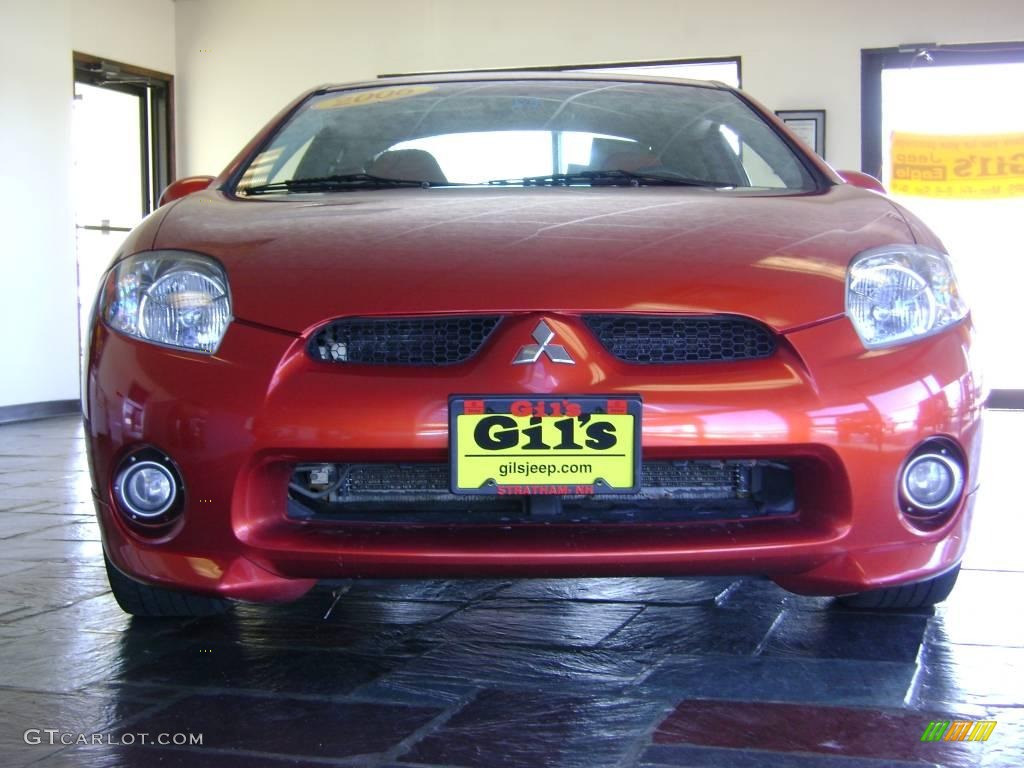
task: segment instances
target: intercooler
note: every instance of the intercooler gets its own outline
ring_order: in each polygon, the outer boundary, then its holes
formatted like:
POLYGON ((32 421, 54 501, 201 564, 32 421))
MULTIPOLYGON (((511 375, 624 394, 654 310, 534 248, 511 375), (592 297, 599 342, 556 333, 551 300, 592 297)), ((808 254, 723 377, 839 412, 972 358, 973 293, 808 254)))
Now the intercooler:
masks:
POLYGON ((364 523, 446 524, 571 523, 617 523, 717 521, 789 516, 796 510, 793 471, 786 462, 759 459, 644 461, 640 493, 591 496, 557 496, 453 495, 449 489, 449 465, 442 463, 308 463, 295 466, 289 488, 288 514, 292 519, 364 523))

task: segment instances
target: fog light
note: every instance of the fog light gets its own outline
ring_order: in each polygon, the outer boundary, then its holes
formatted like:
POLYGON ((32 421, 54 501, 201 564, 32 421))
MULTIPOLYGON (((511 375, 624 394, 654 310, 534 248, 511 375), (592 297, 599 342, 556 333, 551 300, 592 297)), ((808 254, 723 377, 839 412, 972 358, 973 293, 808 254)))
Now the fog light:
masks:
POLYGON ((171 508, 177 495, 177 484, 174 477, 166 467, 154 461, 136 461, 131 463, 121 471, 115 483, 115 490, 118 500, 130 514, 149 521, 161 516, 171 508))
POLYGON ((959 463, 945 453, 922 453, 910 460, 903 473, 902 488, 906 500, 920 511, 931 512, 945 509, 958 498, 963 486, 963 472, 959 463))

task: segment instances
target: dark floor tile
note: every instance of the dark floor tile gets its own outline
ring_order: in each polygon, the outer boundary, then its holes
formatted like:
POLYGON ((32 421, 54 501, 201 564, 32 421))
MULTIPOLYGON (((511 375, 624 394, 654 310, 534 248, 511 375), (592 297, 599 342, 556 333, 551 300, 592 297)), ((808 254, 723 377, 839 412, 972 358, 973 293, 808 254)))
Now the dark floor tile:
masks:
POLYGON ((23 569, 5 579, 4 590, 34 604, 50 606, 62 605, 102 593, 109 588, 102 558, 97 562, 85 562, 77 561, 40 563, 28 561, 29 568, 23 569))
POLYGON ((7 482, 18 483, 22 473, 34 470, 62 468, 73 468, 86 465, 84 443, 79 441, 67 442, 47 440, 31 436, 12 439, 8 425, 0 425, 4 428, 0 433, 0 474, 7 482))
MULTIPOLYGON (((31 539, 38 539, 54 541, 90 541, 99 542, 101 538, 98 524, 93 520, 69 516, 65 520, 53 526, 26 533, 20 538, 31 539)), ((39 517, 46 517, 46 515, 39 515, 39 517)))
POLYGON ((400 761, 477 768, 534 768, 538 766, 594 768, 619 765, 624 756, 634 748, 637 739, 664 711, 659 705, 630 697, 615 699, 565 696, 548 692, 518 692, 489 690, 483 692, 435 731, 422 739, 400 757, 400 761))
POLYGON ((653 662, 640 654, 594 649, 558 649, 488 644, 451 644, 438 647, 407 663, 398 671, 400 675, 410 674, 441 680, 451 680, 504 688, 552 686, 557 690, 620 686, 635 683, 651 666, 653 662))
POLYGON ((183 645, 192 644, 219 645, 232 643, 243 646, 326 651, 348 649, 382 652, 388 650, 409 636, 411 630, 405 625, 339 621, 333 614, 328 620, 301 620, 287 619, 273 613, 261 614, 260 607, 246 607, 235 615, 228 615, 195 622, 184 622, 168 630, 167 637, 183 645))
POLYGON ((3 492, 10 485, 5 485, 0 490, 0 514, 13 517, 21 515, 36 515, 53 506, 53 502, 41 501, 27 501, 23 499, 10 499, 6 498, 3 492))
POLYGON ((103 551, 99 541, 58 541, 31 539, 22 537, 15 547, 6 546, 0 549, 0 561, 8 560, 43 562, 59 562, 72 561, 86 563, 102 563, 103 551))
POLYGON ((651 746, 645 750, 636 768, 942 768, 937 763, 913 761, 913 762, 805 754, 784 754, 754 750, 729 749, 672 744, 651 746))
POLYGON ((31 562, 22 562, 15 560, 11 561, 0 561, 0 576, 5 578, 13 574, 35 567, 36 564, 31 562))
POLYGON ((301 599, 292 603, 280 605, 265 605, 239 606, 239 613, 258 614, 268 619, 309 621, 316 622, 330 621, 341 624, 382 624, 413 625, 436 621, 462 607, 463 603, 457 602, 406 600, 398 597, 388 598, 384 597, 372 598, 343 589, 339 590, 316 588, 301 599))
POLYGON ((784 605, 793 600, 797 606, 802 599, 783 589, 767 579, 761 578, 745 578, 736 581, 732 587, 719 597, 717 604, 724 608, 734 608, 740 610, 781 610, 784 605))
POLYGON ((223 694, 191 696, 170 705, 147 719, 146 728, 153 733, 202 733, 204 747, 224 749, 242 749, 258 753, 321 758, 337 758, 386 752, 438 715, 441 709, 360 702, 313 700, 280 696, 248 696, 223 694))
POLYGON ((460 603, 392 600, 347 600, 343 597, 331 613, 330 618, 338 622, 354 625, 365 624, 388 624, 408 626, 434 622, 443 619, 461 608, 460 603))
POLYGON ((402 665, 407 659, 372 652, 332 651, 327 652, 229 643, 193 643, 185 645, 177 642, 157 658, 126 670, 117 678, 125 682, 187 687, 199 689, 208 688, 286 693, 323 696, 340 696, 402 665))
POLYGON ((189 690, 177 691, 169 691, 167 686, 157 684, 151 685, 127 683, 114 679, 108 679, 93 682, 84 688, 69 695, 94 695, 112 698, 122 698, 134 701, 146 702, 167 705, 170 701, 192 694, 189 690))
POLYGON ((939 719, 964 719, 955 713, 931 713, 796 704, 690 700, 681 702, 653 733, 654 744, 690 744, 699 746, 767 751, 783 755, 791 753, 815 753, 840 757, 869 758, 874 760, 940 763, 951 768, 975 765, 980 757, 979 744, 967 742, 922 742, 921 737, 931 721, 939 719))
POLYGON ((748 655, 754 652, 767 634, 777 616, 776 610, 763 608, 747 611, 720 607, 713 605, 669 607, 649 607, 601 643, 600 647, 629 652, 639 650, 681 654, 731 654, 748 655))
POLYGON ((90 491, 75 487, 40 485, 21 485, 19 486, 6 486, 3 491, 3 497, 6 503, 19 502, 55 502, 59 503, 70 502, 82 502, 91 501, 91 495, 90 491))
POLYGON ((86 462, 80 464, 65 462, 55 463, 51 466, 23 468, 13 473, 5 473, 0 476, 9 482, 13 481, 14 487, 38 487, 64 490, 71 489, 80 491, 84 489, 87 493, 91 491, 90 479, 88 474, 86 462))
POLYGON ((400 703, 408 705, 448 707, 467 699, 479 690, 480 684, 475 682, 428 677, 399 671, 391 673, 352 691, 349 695, 350 699, 400 703))
MULTIPOLYGON (((143 659, 142 655, 132 658, 124 653, 121 639, 118 635, 59 629, 50 629, 43 631, 34 631, 7 641, 0 646, 0 659, 3 663, 0 673, 0 686, 40 691, 67 692, 81 689, 93 682, 116 678, 123 673, 126 667, 143 659)), ((150 646, 139 654, 155 654, 154 646, 150 646)))
POLYGON ((55 728, 68 739, 79 734, 102 733, 155 707, 153 702, 135 697, 130 694, 119 695, 108 691, 94 691, 60 694, 5 689, 0 691, 0 760, 5 767, 32 763, 63 748, 58 734, 52 737, 55 743, 50 744, 51 736, 41 731, 55 728))
POLYGON ((0 539, 7 539, 29 533, 39 532, 50 528, 61 527, 67 524, 66 522, 55 518, 51 515, 41 515, 15 510, 0 510, 0 539))
MULTIPOLYGON (((125 622, 117 627, 94 629, 69 626, 47 626, 47 620, 54 612, 21 618, 12 615, 0 623, 0 644, 31 644, 34 639, 38 644, 41 638, 46 638, 52 633, 58 637, 70 637, 81 633, 81 642, 116 643, 126 665, 150 658, 157 650, 161 651, 177 642, 168 635, 168 623, 164 621, 126 618, 125 622)), ((171 620, 170 626, 176 625, 176 620, 171 620)))
POLYGON ((75 747, 67 748, 37 764, 39 768, 150 768, 156 766, 160 768, 321 768, 332 765, 342 766, 355 764, 347 761, 336 761, 309 760, 287 756, 271 757, 199 748, 183 749, 142 746, 112 746, 97 747, 75 747))
POLYGON ((882 614, 835 611, 822 611, 808 612, 785 610, 769 635, 762 652, 766 655, 856 659, 913 663, 916 658, 927 628, 929 617, 924 615, 894 613, 882 614))
POLYGON ((525 601, 488 601, 468 608, 426 629, 421 637, 438 641, 514 643, 586 647, 596 645, 628 621, 640 611, 640 606, 628 605, 561 603, 536 603, 525 601))
MULTIPOLYGON (((132 625, 132 617, 122 611, 108 592, 100 592, 97 596, 76 598, 74 602, 59 604, 45 604, 37 601, 48 600, 57 601, 61 596, 58 591, 53 594, 41 594, 36 598, 23 600, 24 609, 15 620, 7 620, 11 632, 19 634, 31 631, 45 632, 55 628, 69 632, 86 630, 97 632, 122 633, 132 625)), ((0 627, 0 638, 7 631, 4 627, 0 627)))
POLYGON ((201 622, 189 622, 172 630, 172 635, 188 641, 229 642, 274 647, 335 649, 346 648, 385 649, 410 637, 418 630, 419 625, 435 621, 458 609, 458 604, 420 601, 388 601, 352 600, 344 594, 335 605, 330 593, 317 590, 291 605, 237 605, 233 611, 222 617, 201 622))
POLYGON ((689 656, 671 656, 652 670, 643 683, 643 689, 652 695, 681 699, 698 698, 758 701, 774 701, 890 707, 901 707, 912 684, 916 667, 912 664, 836 659, 805 659, 774 657, 689 656))
POLYGON ((547 600, 561 600, 640 603, 652 605, 692 605, 713 602, 735 583, 736 579, 722 578, 595 578, 591 579, 527 579, 519 581, 500 591, 496 597, 503 599, 512 598, 547 600))
POLYGON ((950 645, 946 646, 927 644, 922 649, 920 670, 915 701, 924 707, 953 706, 961 703, 985 706, 1021 706, 1024 702, 1024 648, 1009 648, 965 645, 950 645))
POLYGON ((480 599, 497 591, 511 582, 506 581, 465 579, 445 580, 415 579, 360 579, 345 583, 350 587, 349 593, 353 599, 364 599, 434 601, 463 603, 480 599))
POLYGON ((94 502, 90 499, 89 500, 59 501, 29 502, 29 506, 19 508, 18 512, 29 512, 34 515, 55 518, 61 522, 77 522, 94 521, 96 513, 94 502))
MULTIPOLYGON (((37 610, 21 604, 0 598, 0 630, 18 620, 35 614, 37 610)), ((4 639, 0 637, 0 643, 4 639)))

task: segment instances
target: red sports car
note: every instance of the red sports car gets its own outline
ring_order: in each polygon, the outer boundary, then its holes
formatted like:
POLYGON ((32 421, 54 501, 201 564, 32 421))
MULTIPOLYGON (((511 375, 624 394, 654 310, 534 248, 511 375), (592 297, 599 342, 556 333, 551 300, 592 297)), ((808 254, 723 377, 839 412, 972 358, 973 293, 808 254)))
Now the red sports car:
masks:
POLYGON ((282 601, 297 598, 323 578, 758 574, 801 594, 839 595, 855 606, 928 606, 949 594, 964 550, 976 488, 983 396, 972 362, 970 320, 942 244, 918 219, 885 197, 870 176, 834 172, 747 95, 719 84, 583 74, 492 73, 398 79, 319 88, 290 103, 217 178, 184 178, 167 189, 165 203, 129 236, 102 282, 89 341, 84 398, 93 485, 114 596, 133 615, 199 615, 222 611, 229 600, 282 601))

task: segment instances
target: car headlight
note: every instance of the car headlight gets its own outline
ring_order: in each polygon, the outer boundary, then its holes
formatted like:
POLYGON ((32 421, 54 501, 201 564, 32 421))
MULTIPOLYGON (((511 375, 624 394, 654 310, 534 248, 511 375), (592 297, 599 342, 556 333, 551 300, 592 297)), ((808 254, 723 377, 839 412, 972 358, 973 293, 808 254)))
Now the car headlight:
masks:
POLYGON ((231 320, 231 304, 226 275, 220 265, 211 258, 192 253, 173 251, 151 251, 137 254, 121 261, 112 268, 104 284, 100 315, 108 326, 117 331, 156 344, 211 354, 216 352, 231 320))
POLYGON ((953 269, 947 256, 928 247, 916 245, 891 245, 865 251, 853 259, 847 272, 846 311, 866 348, 877 348, 902 343, 938 332, 963 318, 969 310, 959 293, 953 269))

